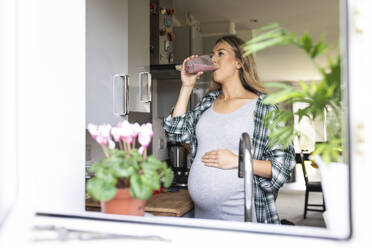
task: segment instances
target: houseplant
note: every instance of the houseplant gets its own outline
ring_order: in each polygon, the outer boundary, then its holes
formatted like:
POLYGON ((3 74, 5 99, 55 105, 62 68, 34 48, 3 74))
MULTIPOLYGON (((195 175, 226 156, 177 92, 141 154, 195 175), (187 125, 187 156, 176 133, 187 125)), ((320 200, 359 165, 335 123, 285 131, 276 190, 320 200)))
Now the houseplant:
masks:
POLYGON ((269 47, 283 45, 293 45, 303 50, 308 56, 322 77, 319 83, 311 82, 308 84, 304 82, 299 82, 301 89, 297 89, 287 84, 279 82, 266 83, 265 86, 279 89, 278 91, 268 94, 263 103, 270 104, 277 104, 290 105, 296 102, 303 102, 307 103, 307 107, 294 112, 282 109, 270 113, 266 118, 266 123, 270 131, 270 144, 281 144, 285 146, 291 143, 295 137, 300 134, 294 129, 294 116, 298 116, 299 122, 305 116, 313 120, 318 119, 325 121, 325 111, 328 117, 327 134, 328 142, 316 146, 314 153, 320 155, 325 162, 338 161, 342 156, 342 124, 343 122, 341 94, 341 60, 339 55, 335 61, 329 59, 328 66, 323 67, 318 64, 316 60, 319 56, 325 53, 329 47, 321 38, 318 42, 314 42, 310 34, 305 32, 301 37, 280 27, 278 23, 273 23, 258 30, 260 34, 244 44, 243 49, 245 51, 244 56, 264 49, 269 47))
POLYGON ((267 87, 280 89, 275 92, 267 95, 263 102, 267 104, 277 104, 290 105, 297 102, 306 103, 306 107, 298 110, 295 112, 283 109, 274 111, 268 114, 265 119, 266 126, 268 127, 270 141, 268 145, 279 144, 285 147, 292 142, 294 138, 299 136, 299 132, 294 129, 294 117, 297 116, 300 122, 302 118, 306 117, 312 120, 319 119, 326 122, 327 132, 327 142, 315 145, 315 149, 312 156, 321 170, 321 175, 323 192, 327 209, 325 220, 328 228, 336 233, 343 235, 349 230, 349 226, 347 218, 349 210, 348 201, 349 197, 347 188, 348 182, 348 176, 346 162, 347 154, 343 152, 344 140, 343 135, 345 121, 344 110, 342 106, 341 73, 341 60, 339 55, 335 60, 329 59, 327 66, 321 66, 316 62, 318 57, 326 52, 329 47, 321 38, 318 42, 314 42, 310 34, 306 32, 301 36, 299 36, 282 28, 279 24, 273 23, 258 30, 258 35, 243 45, 244 56, 257 52, 269 47, 281 45, 293 45, 299 48, 305 52, 322 77, 319 83, 311 82, 308 84, 304 82, 299 82, 301 88, 297 89, 287 84, 278 82, 266 83, 267 87), (325 112, 327 117, 325 121, 325 112))
POLYGON ((105 125, 97 126, 89 123, 88 130, 91 135, 101 146, 105 155, 105 158, 91 166, 89 170, 95 174, 87 183, 87 192, 90 197, 101 202, 103 212, 108 213, 136 215, 144 215, 144 210, 145 200, 151 196, 154 190, 159 190, 161 186, 165 187, 169 187, 173 180, 173 171, 169 168, 165 162, 161 162, 154 156, 147 156, 147 148, 151 142, 153 132, 151 123, 144 124, 141 126, 137 123, 131 124, 127 121, 119 122, 116 127, 105 125), (140 145, 139 149, 136 148, 136 139, 140 145), (127 207, 133 205, 133 208, 126 210, 127 207))

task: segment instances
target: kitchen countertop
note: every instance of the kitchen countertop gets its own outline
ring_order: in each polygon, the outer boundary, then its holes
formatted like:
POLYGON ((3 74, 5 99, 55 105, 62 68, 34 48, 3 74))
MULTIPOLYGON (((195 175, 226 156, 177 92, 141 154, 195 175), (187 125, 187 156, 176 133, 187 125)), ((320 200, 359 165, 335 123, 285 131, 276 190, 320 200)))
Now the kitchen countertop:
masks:
MULTIPOLYGON (((154 195, 149 198, 146 203, 145 211, 154 215, 161 216, 182 216, 188 212, 193 208, 193 204, 187 189, 181 189, 177 192, 163 192, 154 195)), ((100 203, 89 198, 86 198, 86 211, 100 211, 100 203)))

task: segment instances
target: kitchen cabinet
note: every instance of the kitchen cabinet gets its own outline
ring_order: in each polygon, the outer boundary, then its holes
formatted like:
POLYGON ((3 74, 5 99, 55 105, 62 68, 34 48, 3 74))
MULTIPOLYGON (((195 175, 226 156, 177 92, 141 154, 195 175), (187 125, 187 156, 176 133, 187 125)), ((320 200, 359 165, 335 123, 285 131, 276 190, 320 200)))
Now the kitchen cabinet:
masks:
POLYGON ((114 125, 120 120, 127 119, 124 107, 126 102, 125 95, 129 96, 129 111, 144 112, 150 112, 151 91, 149 91, 151 84, 151 77, 149 73, 149 0, 138 0, 134 1, 126 0, 110 0, 106 1, 98 0, 86 0, 86 126, 90 123, 100 124, 105 123, 114 125), (126 95, 123 91, 125 80, 124 75, 129 75, 129 91, 126 95), (142 79, 142 88, 140 85, 139 79, 142 79), (140 90, 142 94, 140 98, 140 90))
POLYGON ((130 94, 129 111, 134 112, 143 112, 150 113, 151 107, 151 83, 150 64, 150 0, 129 0, 128 25, 129 34, 128 37, 128 59, 129 81, 129 90, 130 94))

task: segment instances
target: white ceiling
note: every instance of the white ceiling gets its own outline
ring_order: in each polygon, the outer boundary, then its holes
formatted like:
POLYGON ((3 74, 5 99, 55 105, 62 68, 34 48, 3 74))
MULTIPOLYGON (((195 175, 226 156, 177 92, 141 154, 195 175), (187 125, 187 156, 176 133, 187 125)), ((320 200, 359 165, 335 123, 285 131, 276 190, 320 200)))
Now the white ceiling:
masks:
POLYGON ((191 11, 192 15, 196 17, 201 23, 219 21, 231 21, 236 23, 236 28, 239 29, 255 28, 260 27, 272 22, 278 22, 284 27, 290 31, 301 33, 306 30, 316 37, 323 33, 326 34, 326 41, 338 41, 339 29, 339 0, 173 0, 176 13, 176 18, 183 23, 185 19, 184 15, 185 11, 191 11), (250 19, 257 19, 259 23, 252 23, 250 19))

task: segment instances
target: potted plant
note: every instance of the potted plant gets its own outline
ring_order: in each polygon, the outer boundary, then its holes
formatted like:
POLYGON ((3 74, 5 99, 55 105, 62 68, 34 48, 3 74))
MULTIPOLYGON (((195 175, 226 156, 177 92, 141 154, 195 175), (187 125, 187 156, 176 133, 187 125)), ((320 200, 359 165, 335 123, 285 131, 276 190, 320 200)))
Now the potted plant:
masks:
POLYGON ((91 135, 101 146, 106 157, 90 167, 89 171, 94 173, 94 177, 90 178, 87 184, 87 192, 90 197, 101 202, 101 208, 104 213, 135 215, 144 215, 145 201, 152 195, 154 190, 159 190, 161 186, 166 188, 170 186, 173 180, 173 171, 169 168, 165 162, 161 162, 154 156, 147 156, 147 148, 151 142, 153 134, 152 125, 148 123, 141 126, 137 123, 131 124, 127 121, 119 122, 116 127, 105 125, 97 126, 89 123, 88 130, 91 135), (136 139, 140 145, 139 149, 136 148, 136 139))
POLYGON ((344 112, 342 105, 341 76, 341 60, 339 55, 336 60, 329 59, 327 66, 323 67, 318 64, 316 60, 318 56, 324 54, 329 47, 321 38, 318 42, 314 42, 310 34, 306 32, 301 36, 288 32, 275 22, 258 30, 258 35, 243 45, 244 56, 254 53, 269 47, 281 45, 293 45, 304 51, 322 76, 322 78, 319 83, 311 82, 308 84, 304 82, 299 82, 301 88, 297 89, 287 84, 278 82, 266 83, 267 87, 280 89, 272 93, 268 94, 265 98, 263 102, 267 104, 276 104, 280 103, 284 105, 292 104, 298 102, 306 103, 306 107, 298 110, 295 112, 282 109, 274 111, 268 114, 265 119, 266 124, 269 130, 270 145, 276 144, 280 144, 285 147, 292 142, 294 138, 299 136, 299 132, 294 129, 294 116, 298 117, 299 122, 302 118, 306 117, 312 120, 319 119, 326 122, 327 132, 327 142, 320 144, 316 144, 312 157, 320 168, 323 192, 327 209, 325 220, 328 228, 338 234, 344 234, 348 232, 349 228, 346 217, 349 211, 348 204, 348 175, 346 163, 346 153, 343 153, 344 134, 343 133, 345 121, 344 112), (325 120, 325 112, 327 115, 327 120, 325 120))

